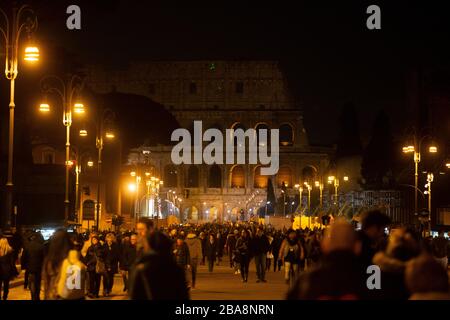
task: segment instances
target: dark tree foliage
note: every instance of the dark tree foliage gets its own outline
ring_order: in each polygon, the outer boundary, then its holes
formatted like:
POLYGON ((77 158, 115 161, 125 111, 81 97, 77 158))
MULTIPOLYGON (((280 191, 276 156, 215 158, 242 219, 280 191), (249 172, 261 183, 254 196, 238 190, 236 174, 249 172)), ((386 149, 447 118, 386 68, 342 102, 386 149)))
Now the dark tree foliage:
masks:
POLYGON ((359 122, 357 113, 355 107, 353 103, 349 102, 343 106, 339 120, 340 125, 338 138, 336 155, 337 159, 348 156, 360 155, 362 151, 362 147, 360 137, 359 122))
POLYGON ((391 186, 393 182, 392 174, 392 170, 394 163, 394 146, 389 117, 383 109, 379 113, 375 121, 372 131, 372 135, 369 143, 364 150, 361 168, 361 172, 363 179, 361 184, 366 189, 381 189, 391 186))

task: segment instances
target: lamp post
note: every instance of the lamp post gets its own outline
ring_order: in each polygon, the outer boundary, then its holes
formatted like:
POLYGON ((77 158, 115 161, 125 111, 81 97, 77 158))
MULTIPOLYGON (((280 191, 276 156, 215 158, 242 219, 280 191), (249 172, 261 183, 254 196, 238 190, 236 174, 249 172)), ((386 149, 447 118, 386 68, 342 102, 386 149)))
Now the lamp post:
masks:
POLYGON ((323 192, 324 186, 322 182, 316 181, 315 182, 315 186, 319 188, 319 203, 321 209, 323 206, 323 192))
MULTIPOLYGON (((425 138, 431 138, 431 135, 423 135, 419 140, 416 135, 416 131, 414 128, 413 140, 413 144, 409 144, 402 148, 403 153, 413 153, 414 166, 415 170, 414 176, 415 178, 415 194, 414 201, 415 214, 419 213, 418 212, 418 186, 419 168, 419 164, 421 160, 421 146, 425 138)), ((437 147, 432 142, 428 149, 429 153, 437 153, 437 147)), ((430 214, 431 216, 431 211, 430 214)))
POLYGON ((270 201, 266 201, 265 211, 265 215, 267 215, 267 213, 268 205, 272 203, 270 201))
POLYGON ((302 196, 303 188, 301 184, 295 184, 297 185, 293 186, 299 190, 299 211, 301 215, 302 210, 301 212, 302 206, 302 196))
POLYGON ((115 115, 111 109, 106 108, 101 111, 101 115, 98 118, 97 126, 96 143, 96 147, 98 151, 97 170, 97 196, 96 219, 96 227, 99 231, 100 209, 100 195, 101 187, 102 161, 102 151, 104 147, 104 136, 108 139, 115 139, 115 134, 110 131, 104 132, 104 126, 109 120, 114 119, 115 115))
MULTIPOLYGON (((81 206, 80 205, 80 197, 79 186, 80 174, 81 174, 83 170, 82 165, 83 157, 85 156, 89 156, 89 153, 87 152, 80 154, 79 149, 74 146, 71 147, 75 150, 76 155, 75 166, 76 181, 75 186, 76 184, 75 199, 75 210, 77 217, 77 222, 80 223, 81 221, 80 213, 79 211, 81 206)), ((93 167, 94 164, 92 160, 88 160, 86 163, 87 167, 93 167)))
POLYGON ((426 194, 428 197, 428 205, 429 221, 428 225, 429 229, 429 235, 431 235, 431 211, 432 207, 431 198, 431 185, 434 180, 434 176, 433 173, 428 173, 427 176, 427 183, 424 187, 428 189, 423 193, 426 194))
MULTIPOLYGON (((69 177, 71 165, 70 156, 70 130, 72 123, 72 111, 77 114, 82 114, 85 112, 84 105, 79 102, 74 102, 74 95, 82 90, 84 83, 84 79, 80 76, 75 74, 73 75, 68 75, 66 81, 57 76, 52 75, 42 78, 40 82, 42 91, 46 94, 50 94, 53 93, 61 99, 63 108, 63 124, 66 128, 65 159, 65 197, 64 202, 65 210, 64 208, 65 216, 64 220, 66 224, 69 219, 69 208, 70 204, 69 197, 69 177)), ((40 104, 40 111, 46 113, 50 111, 49 103, 45 102, 40 104)))
MULTIPOLYGON (((15 83, 18 73, 18 67, 19 55, 18 53, 19 41, 23 31, 27 33, 29 37, 37 28, 38 24, 36 15, 30 6, 24 5, 18 8, 14 5, 12 11, 12 15, 10 18, 0 7, 0 13, 3 17, 5 21, 4 28, 0 27, 0 31, 5 41, 5 55, 6 59, 5 66, 5 76, 10 82, 9 122, 8 145, 8 165, 6 189, 6 225, 9 226, 12 212, 13 188, 13 165, 14 135, 15 83)), ((38 61, 39 55, 38 47, 30 46, 25 49, 25 60, 31 63, 38 61)))
MULTIPOLYGON (((328 179, 328 183, 333 185, 334 187, 334 204, 339 210, 339 201, 338 196, 339 196, 338 192, 340 185, 340 179, 337 177, 333 176, 329 176, 328 179)), ((348 176, 344 176, 343 178, 344 182, 348 182, 349 181, 349 177, 348 176)))

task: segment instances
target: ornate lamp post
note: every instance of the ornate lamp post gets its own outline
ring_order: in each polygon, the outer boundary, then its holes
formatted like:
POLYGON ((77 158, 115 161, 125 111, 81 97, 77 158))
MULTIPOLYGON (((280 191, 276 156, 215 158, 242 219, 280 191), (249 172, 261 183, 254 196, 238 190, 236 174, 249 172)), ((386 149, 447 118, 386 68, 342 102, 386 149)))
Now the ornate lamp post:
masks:
MULTIPOLYGON (((4 19, 4 26, 0 28, 0 33, 5 41, 5 55, 6 59, 5 66, 5 76, 10 82, 9 124, 8 145, 8 165, 6 189, 6 225, 10 226, 10 219, 12 212, 13 188, 13 166, 14 132, 15 88, 15 81, 18 75, 19 47, 19 41, 24 30, 30 38, 31 34, 37 29, 38 25, 37 18, 34 12, 30 6, 24 5, 18 8, 14 5, 12 11, 12 15, 10 18, 0 7, 0 14, 4 19)), ((25 50, 24 60, 31 63, 38 61, 39 55, 39 51, 37 47, 33 46, 28 46, 25 50)))
MULTIPOLYGON (((41 79, 41 85, 42 91, 46 94, 55 94, 61 99, 63 108, 63 124, 66 129, 66 141, 65 148, 66 146, 65 163, 65 197, 64 201, 65 209, 65 223, 67 223, 69 219, 69 207, 70 203, 69 198, 69 177, 70 169, 73 163, 70 160, 70 130, 72 123, 72 112, 78 114, 82 114, 85 112, 84 105, 74 99, 75 94, 79 93, 82 89, 84 85, 84 79, 78 75, 68 75, 66 82, 59 77, 54 75, 50 75, 41 79)), ((46 113, 50 111, 49 103, 45 102, 40 104, 40 111, 46 113)))

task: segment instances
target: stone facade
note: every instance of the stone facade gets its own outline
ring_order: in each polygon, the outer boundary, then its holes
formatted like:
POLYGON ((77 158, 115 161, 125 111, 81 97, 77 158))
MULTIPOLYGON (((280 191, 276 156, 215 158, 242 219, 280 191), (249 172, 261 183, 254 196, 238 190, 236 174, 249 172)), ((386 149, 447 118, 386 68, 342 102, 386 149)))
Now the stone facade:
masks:
MULTIPOLYGON (((277 197, 280 192, 281 182, 287 184, 289 194, 293 196, 297 191, 292 187, 301 181, 318 179, 325 174, 329 164, 330 149, 314 147, 309 145, 303 122, 301 107, 296 103, 289 92, 286 80, 277 62, 271 61, 189 61, 171 62, 164 61, 131 64, 128 69, 113 72, 90 67, 87 72, 90 86, 97 92, 105 93, 113 89, 122 92, 144 95, 161 104, 174 115, 182 128, 192 130, 194 120, 202 120, 203 130, 210 128, 220 129, 223 133, 230 128, 255 128, 280 129, 280 169, 277 175, 271 177, 277 197)), ((236 219, 242 210, 249 213, 264 205, 266 199, 267 177, 259 175, 258 165, 221 165, 217 166, 205 165, 173 165, 171 159, 171 145, 160 146, 142 146, 131 151, 126 171, 131 171, 144 164, 153 168, 152 174, 160 177, 165 182, 161 191, 164 195, 170 190, 181 196, 181 218, 195 220, 236 219)))

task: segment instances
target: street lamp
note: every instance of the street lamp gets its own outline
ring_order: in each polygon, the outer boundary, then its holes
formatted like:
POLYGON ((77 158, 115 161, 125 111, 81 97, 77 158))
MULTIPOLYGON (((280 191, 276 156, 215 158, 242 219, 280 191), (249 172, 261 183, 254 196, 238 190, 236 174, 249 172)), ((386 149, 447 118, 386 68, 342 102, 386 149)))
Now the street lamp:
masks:
POLYGON ((426 189, 427 187, 427 191, 423 192, 428 196, 428 204, 429 222, 429 233, 431 236, 431 208, 432 210, 431 203, 431 185, 434 180, 434 176, 433 173, 428 173, 427 176, 427 183, 425 186, 426 189))
POLYGON ((324 185, 323 183, 319 181, 315 181, 315 186, 319 188, 319 200, 320 208, 324 207, 323 206, 323 193, 324 185))
MULTIPOLYGON (((98 150, 98 158, 97 163, 98 161, 97 172, 97 202, 96 219, 97 217, 96 226, 97 230, 99 229, 100 211, 100 191, 101 185, 100 181, 102 172, 102 151, 104 147, 104 127, 110 120, 115 118, 115 113, 110 109, 106 108, 102 110, 100 117, 98 117, 96 135, 96 147, 98 150)), ((114 138, 114 134, 110 131, 106 131, 105 137, 110 140, 114 138)))
MULTIPOLYGON (((334 176, 329 176, 328 179, 328 183, 334 186, 335 191, 334 196, 334 204, 339 208, 338 194, 338 190, 340 185, 340 179, 334 176)), ((348 176, 344 176, 343 179, 346 182, 350 181, 349 180, 348 176)))
MULTIPOLYGON (((75 186, 76 184, 75 199, 75 209, 77 216, 78 224, 80 221, 80 216, 79 212, 80 208, 79 185, 79 178, 82 171, 82 167, 83 157, 91 155, 87 152, 80 154, 79 149, 74 146, 73 147, 74 151, 75 149, 76 156, 75 167, 76 181, 75 186)), ((86 163, 88 167, 92 167, 94 163, 90 160, 86 162, 86 163)), ((73 161, 72 164, 70 165, 73 165, 73 161)))
POLYGON ((300 215, 302 211, 301 212, 302 206, 302 195, 303 189, 302 185, 298 184, 297 183, 294 187, 299 190, 299 207, 300 215))
MULTIPOLYGON (((413 144, 409 144, 402 148, 403 153, 413 153, 413 158, 415 166, 415 199, 414 197, 415 214, 419 213, 418 212, 418 184, 419 168, 419 164, 421 160, 421 146, 425 138, 430 138, 430 135, 424 135, 418 140, 414 131, 413 140, 413 144)), ((437 153, 438 149, 433 140, 428 149, 428 153, 437 153)))
MULTIPOLYGON (((78 114, 84 113, 84 105, 78 102, 74 104, 74 96, 81 91, 84 85, 84 79, 80 76, 75 74, 73 75, 68 75, 66 82, 59 77, 54 75, 46 76, 40 80, 41 90, 47 95, 53 93, 61 99, 63 110, 63 124, 66 129, 66 136, 65 173, 65 198, 64 202, 65 208, 65 215, 64 220, 66 224, 69 219, 69 187, 70 159, 70 130, 72 123, 72 111, 78 114)), ((40 104, 39 111, 46 113, 50 111, 50 105, 46 102, 40 104)))
MULTIPOLYGON (((11 18, 0 7, 0 12, 5 21, 4 28, 0 27, 0 31, 5 41, 5 76, 10 82, 9 124, 8 143, 8 165, 6 189, 6 225, 10 226, 10 218, 12 213, 13 183, 13 166, 14 132, 15 88, 15 80, 18 74, 18 67, 19 55, 18 53, 19 41, 23 31, 25 31, 30 39, 32 33, 37 29, 38 24, 36 15, 29 5, 24 5, 18 8, 14 5, 11 18)), ((24 60, 32 63, 37 61, 39 57, 39 52, 38 48, 33 46, 25 48, 25 53, 24 60)))

